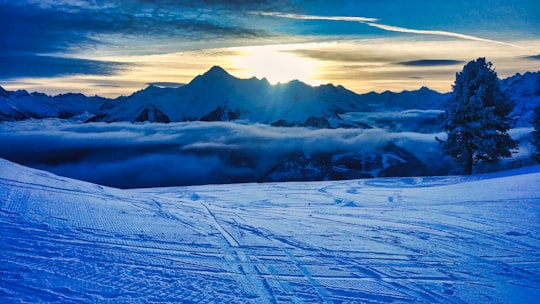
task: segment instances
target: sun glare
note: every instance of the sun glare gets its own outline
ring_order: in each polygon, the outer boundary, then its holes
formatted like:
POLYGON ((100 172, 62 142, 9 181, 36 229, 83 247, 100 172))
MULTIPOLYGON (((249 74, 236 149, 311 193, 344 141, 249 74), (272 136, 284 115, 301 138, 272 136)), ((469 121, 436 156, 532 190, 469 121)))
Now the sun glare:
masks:
POLYGON ((291 52, 291 46, 274 45, 268 46, 258 46, 238 48, 238 55, 231 58, 231 62, 235 70, 243 77, 251 77, 266 78, 271 84, 284 83, 293 80, 299 80, 312 85, 321 84, 315 78, 317 72, 318 62, 312 59, 300 57, 291 52))

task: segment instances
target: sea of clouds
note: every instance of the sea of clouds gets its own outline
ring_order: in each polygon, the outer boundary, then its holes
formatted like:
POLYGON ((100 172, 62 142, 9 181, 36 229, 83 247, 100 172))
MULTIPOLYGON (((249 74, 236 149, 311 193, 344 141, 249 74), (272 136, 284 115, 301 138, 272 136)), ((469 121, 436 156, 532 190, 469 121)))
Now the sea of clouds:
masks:
MULTIPOLYGON (((381 129, 312 129, 300 127, 274 127, 262 124, 244 124, 229 122, 196 122, 163 124, 151 123, 92 123, 88 124, 52 119, 0 123, 0 157, 22 164, 52 172, 64 176, 122 188, 149 187, 256 181, 277 165, 299 155, 308 156, 327 153, 333 154, 354 152, 370 153, 379 151, 390 142, 408 150, 426 164, 440 161, 441 154, 435 136, 444 139, 445 134, 405 132, 392 132, 381 129)), ((527 132, 523 131, 520 136, 526 136, 527 132)))

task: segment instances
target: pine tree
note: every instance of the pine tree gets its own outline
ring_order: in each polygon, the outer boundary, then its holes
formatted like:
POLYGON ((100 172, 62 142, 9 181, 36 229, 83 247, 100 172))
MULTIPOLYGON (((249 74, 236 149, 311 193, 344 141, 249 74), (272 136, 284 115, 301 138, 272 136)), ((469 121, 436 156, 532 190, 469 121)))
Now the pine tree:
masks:
POLYGON ((517 148, 517 142, 511 139, 507 132, 510 128, 508 115, 513 110, 513 103, 501 89, 497 75, 493 68, 491 62, 486 62, 485 58, 479 58, 466 64, 461 72, 456 73, 456 77, 451 96, 445 106, 444 112, 441 117, 442 125, 448 136, 447 140, 442 143, 443 152, 449 155, 453 158, 456 167, 466 174, 471 174, 475 165, 479 162, 495 163, 502 157, 511 157, 512 150, 517 148))
POLYGON ((532 138, 531 143, 535 146, 536 150, 532 155, 533 159, 534 159, 538 162, 540 162, 540 104, 534 108, 535 115, 534 119, 532 123, 534 130, 532 133, 532 138))

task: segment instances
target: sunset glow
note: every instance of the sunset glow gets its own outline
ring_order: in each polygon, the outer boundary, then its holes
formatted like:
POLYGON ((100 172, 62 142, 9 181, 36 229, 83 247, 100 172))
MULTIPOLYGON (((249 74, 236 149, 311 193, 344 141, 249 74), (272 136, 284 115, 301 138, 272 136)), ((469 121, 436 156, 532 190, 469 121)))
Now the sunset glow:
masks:
POLYGON ((4 70, 0 77, 0 86, 10 90, 23 89, 54 94, 77 91, 89 95, 115 96, 128 95, 151 84, 177 86, 187 83, 213 66, 218 64, 234 76, 242 78, 265 78, 273 84, 297 79, 312 85, 329 83, 342 85, 354 92, 415 90, 424 85, 442 92, 449 91, 455 74, 470 60, 483 56, 493 62, 501 78, 540 68, 540 37, 537 30, 540 26, 540 6, 533 0, 500 2, 495 10, 486 8, 485 1, 456 2, 415 0, 391 5, 385 1, 242 1, 242 5, 231 1, 191 2, 132 1, 128 4, 110 1, 95 2, 81 1, 14 1, 0 0, 0 11, 9 11, 10 15, 0 20, 0 26, 8 31, 0 39, 1 52, 0 63, 4 70))
POLYGON ((321 84, 315 80, 318 72, 317 69, 321 62, 315 60, 298 56, 288 51, 292 46, 281 47, 279 46, 258 46, 250 47, 240 48, 240 54, 231 58, 232 71, 237 71, 238 76, 245 78, 253 77, 262 78, 266 78, 271 84, 284 83, 293 80, 299 80, 312 85, 321 84))

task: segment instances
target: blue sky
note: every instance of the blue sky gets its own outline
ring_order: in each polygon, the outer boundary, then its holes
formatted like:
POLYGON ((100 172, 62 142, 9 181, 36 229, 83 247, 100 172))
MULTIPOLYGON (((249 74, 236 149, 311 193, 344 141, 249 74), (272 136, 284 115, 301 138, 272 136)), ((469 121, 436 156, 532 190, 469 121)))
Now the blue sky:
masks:
POLYGON ((349 1, 288 0, 268 1, 231 0, 179 1, 139 0, 125 1, 43 0, 0 0, 0 27, 4 32, 0 37, 0 85, 9 89, 21 88, 46 92, 50 94, 72 91, 109 96, 127 95, 152 83, 182 84, 215 65, 220 65, 237 77, 266 77, 273 83, 298 79, 314 85, 325 83, 341 84, 357 92, 416 89, 424 85, 440 91, 449 91, 455 75, 467 61, 482 57, 492 61, 500 76, 504 77, 520 72, 540 70, 540 0, 502 1, 399 1, 393 0, 369 1, 365 0, 349 1))

